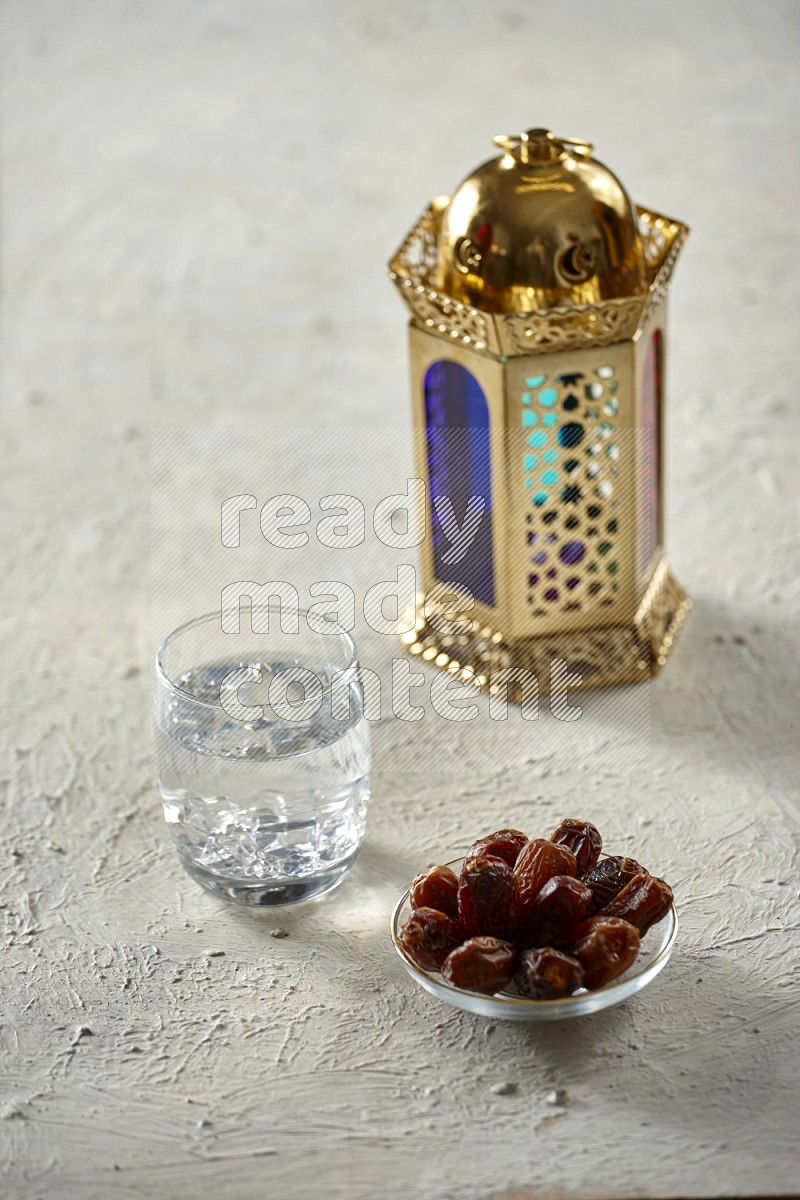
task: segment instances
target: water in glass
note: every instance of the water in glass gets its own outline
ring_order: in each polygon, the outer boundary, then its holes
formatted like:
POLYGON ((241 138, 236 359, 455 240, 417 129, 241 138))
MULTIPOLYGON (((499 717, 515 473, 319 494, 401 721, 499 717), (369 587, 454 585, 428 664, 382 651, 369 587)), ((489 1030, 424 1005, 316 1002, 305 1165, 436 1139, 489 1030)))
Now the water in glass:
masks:
POLYGON ((237 689, 238 702, 261 714, 252 722, 230 716, 219 702, 221 684, 231 673, 247 666, 264 667, 270 678, 279 681, 298 661, 264 663, 257 653, 191 667, 180 674, 173 688, 165 689, 157 706, 156 743, 159 782, 165 816, 185 868, 205 887, 242 902, 261 905, 286 903, 326 891, 340 880, 352 862, 364 837, 369 789, 370 746, 360 687, 351 683, 344 714, 332 704, 331 685, 337 670, 331 665, 313 668, 324 690, 320 709, 304 720, 288 721, 268 703, 263 684, 245 682, 237 689))

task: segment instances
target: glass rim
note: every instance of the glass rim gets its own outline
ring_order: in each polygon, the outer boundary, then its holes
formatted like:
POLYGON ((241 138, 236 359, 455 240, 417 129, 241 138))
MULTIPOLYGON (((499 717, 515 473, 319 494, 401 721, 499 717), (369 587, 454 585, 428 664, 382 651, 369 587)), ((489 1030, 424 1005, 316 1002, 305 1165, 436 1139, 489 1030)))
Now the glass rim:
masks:
MULTIPOLYGON (((163 659, 168 648, 181 635, 194 628, 210 621, 221 621, 222 613, 220 609, 192 618, 176 627, 163 638, 155 653, 155 667, 157 680, 166 688, 198 706, 213 708, 219 707, 219 700, 208 700, 195 695, 172 680, 167 672, 163 659)), ((355 640, 349 632, 336 622, 328 621, 332 633, 323 633, 308 626, 310 632, 322 637, 334 636, 349 648, 349 662, 337 671, 338 677, 355 676, 359 666, 355 640)), ((258 611, 281 614, 283 608, 279 603, 258 607, 258 611)), ((303 608, 292 609, 299 618, 308 618, 308 610, 303 608)), ((323 696, 330 690, 331 684, 323 688, 323 696)), ((253 633, 251 628, 252 637, 264 636, 253 633)))

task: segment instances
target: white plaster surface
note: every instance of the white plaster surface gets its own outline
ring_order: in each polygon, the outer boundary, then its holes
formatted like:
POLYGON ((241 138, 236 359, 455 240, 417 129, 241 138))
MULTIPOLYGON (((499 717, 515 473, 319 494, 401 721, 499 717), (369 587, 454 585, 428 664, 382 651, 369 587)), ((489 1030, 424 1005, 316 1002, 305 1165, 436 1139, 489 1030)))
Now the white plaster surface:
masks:
MULTIPOLYGON (((797 234, 800 199, 796 146, 797 4, 461 3, 52 2, 5 0, 2 84, 3 228, 2 708, 0 1192, 11 1200, 217 1197, 316 1200, 532 1200, 537 1197, 733 1196, 798 1191, 798 871, 797 234), (284 477, 311 492, 328 476, 364 489, 404 473, 409 454, 404 314, 382 272, 386 258, 429 197, 451 187, 486 154, 490 134, 536 124, 591 139, 640 201, 686 220, 694 229, 672 286, 667 536, 675 571, 696 602, 673 659, 653 686, 588 704, 585 723, 405 722, 388 716, 375 727, 375 791, 366 848, 346 884, 325 902, 261 919, 218 905, 180 873, 160 817, 150 755, 150 650, 167 621, 210 607, 218 579, 202 561, 234 446, 263 447, 262 424, 306 431, 264 467, 255 489, 264 499, 284 477), (502 1026, 439 1006, 406 978, 387 941, 391 901, 421 864, 452 855, 475 835, 506 822, 542 833, 567 812, 596 820, 614 846, 634 852, 674 883, 682 926, 673 962, 648 991, 616 1010, 550 1028, 502 1026), (156 440, 151 473, 150 427, 185 430, 156 440), (153 598, 150 594, 150 498, 154 499, 153 598), (203 442, 188 429, 235 428, 203 442)), ((361 584, 392 560, 373 547, 346 567, 361 584)), ((391 648, 366 636, 364 661, 386 672, 391 648)))

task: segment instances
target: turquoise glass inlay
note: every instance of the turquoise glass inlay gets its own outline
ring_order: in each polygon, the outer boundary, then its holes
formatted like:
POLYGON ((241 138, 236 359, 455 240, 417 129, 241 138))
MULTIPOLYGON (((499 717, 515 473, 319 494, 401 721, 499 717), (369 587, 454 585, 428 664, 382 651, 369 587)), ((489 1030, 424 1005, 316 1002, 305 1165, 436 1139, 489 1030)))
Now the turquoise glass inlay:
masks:
POLYGON ((557 397, 557 389, 553 388, 548 388, 540 390, 538 397, 539 404, 543 407, 551 407, 555 405, 557 397))
POLYGON ((553 463, 557 461, 557 452, 551 449, 544 452, 543 456, 543 460, 548 463, 553 463))
POLYGON ((541 482, 546 485, 553 485, 557 483, 558 476, 556 469, 548 469, 543 472, 541 476, 541 482))
POLYGON ((546 503, 549 497, 548 493, 544 492, 538 492, 533 496, 533 501, 534 505, 541 506, 546 503))
POLYGON ((543 447, 546 443, 548 439, 547 433, 543 430, 538 430, 531 434, 528 440, 529 444, 537 448, 543 447))
POLYGON ((542 375, 539 376, 526 378, 525 383, 527 388, 535 389, 540 387, 545 382, 546 376, 542 375))
POLYGON ((533 481, 532 477, 526 477, 525 482, 525 487, 530 490, 533 486, 533 481))
POLYGON ((522 403, 525 405, 529 405, 531 402, 531 392, 523 392, 522 395, 522 403))
POLYGON ((543 422, 546 426, 551 427, 557 423, 558 418, 555 412, 550 411, 545 413, 542 418, 543 422))
POLYGON ((527 471, 533 470, 537 466, 538 458, 535 454, 526 453, 524 455, 523 462, 524 470, 527 471))
POLYGON ((523 427, 531 427, 537 423, 537 414, 531 410, 524 410, 522 414, 522 423, 523 427))

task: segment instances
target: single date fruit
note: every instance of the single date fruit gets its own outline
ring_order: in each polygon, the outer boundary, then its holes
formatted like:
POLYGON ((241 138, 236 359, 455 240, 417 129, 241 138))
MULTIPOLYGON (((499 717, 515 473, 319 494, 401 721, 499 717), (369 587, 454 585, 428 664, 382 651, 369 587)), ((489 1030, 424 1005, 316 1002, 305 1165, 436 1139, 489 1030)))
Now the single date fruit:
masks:
POLYGON ((636 860, 620 856, 611 856, 601 860, 588 872, 583 877, 583 882, 592 890, 593 898, 590 912, 593 916, 606 906, 636 874, 648 873, 636 860))
POLYGON ((596 916, 582 923, 578 930, 579 939, 571 951, 583 968, 585 985, 589 990, 601 987, 620 975, 633 963, 639 950, 640 938, 637 929, 627 921, 610 916, 596 916))
POLYGON ((487 936, 477 936, 468 940, 449 954, 442 967, 442 975, 453 987, 490 994, 504 988, 512 978, 516 955, 515 947, 505 940, 487 936))
POLYGON ((582 876, 594 867, 599 857, 602 846, 602 838, 596 827, 589 822, 568 818, 562 821, 551 836, 551 841, 567 847, 575 856, 578 876, 582 876))
POLYGON ((473 857, 465 860, 459 881, 458 898, 459 920, 469 936, 486 936, 504 939, 509 937, 513 931, 514 921, 515 888, 514 874, 506 862, 499 858, 473 857))
POLYGON ((635 875, 617 895, 601 912, 599 916, 611 916, 620 918, 635 926, 642 937, 651 926, 661 920, 670 909, 673 898, 672 890, 664 880, 643 873, 635 875))
POLYGON ((415 909, 399 932, 399 940, 404 950, 419 967, 427 971, 436 971, 440 970, 446 958, 464 939, 464 933, 456 921, 441 912, 428 908, 415 909))
POLYGON ((567 948, 572 944, 574 931, 581 921, 588 916, 592 900, 591 890, 581 881, 568 875, 557 875, 548 880, 542 887, 532 904, 525 924, 518 927, 517 942, 524 947, 542 947, 549 946, 567 948))
POLYGON ((458 915, 458 878, 449 866, 436 866, 428 871, 417 875, 411 885, 409 900, 412 909, 428 908, 436 910, 456 919, 458 915))
POLYGON ((519 991, 528 998, 536 1000, 548 1000, 570 995, 584 984, 584 970, 575 958, 550 947, 523 951, 515 978, 515 982, 519 991))
POLYGON ((498 857, 503 859, 509 866, 513 868, 520 853, 528 841, 527 835, 518 830, 512 829, 502 829, 476 841, 470 848, 465 857, 498 857))
POLYGON ((572 852, 567 848, 546 839, 534 839, 529 841, 520 854, 515 865, 514 872, 516 884, 516 912, 517 924, 522 928, 527 922, 533 902, 543 886, 551 878, 558 875, 576 876, 576 861, 572 852))

